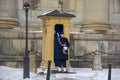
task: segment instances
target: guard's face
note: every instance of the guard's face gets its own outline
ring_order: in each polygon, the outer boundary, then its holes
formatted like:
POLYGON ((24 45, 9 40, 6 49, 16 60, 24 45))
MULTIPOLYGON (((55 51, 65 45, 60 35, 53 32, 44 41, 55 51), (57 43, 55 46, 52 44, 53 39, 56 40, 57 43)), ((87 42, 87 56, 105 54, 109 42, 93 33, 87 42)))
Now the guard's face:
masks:
POLYGON ((64 37, 64 34, 59 35, 62 37, 64 37))

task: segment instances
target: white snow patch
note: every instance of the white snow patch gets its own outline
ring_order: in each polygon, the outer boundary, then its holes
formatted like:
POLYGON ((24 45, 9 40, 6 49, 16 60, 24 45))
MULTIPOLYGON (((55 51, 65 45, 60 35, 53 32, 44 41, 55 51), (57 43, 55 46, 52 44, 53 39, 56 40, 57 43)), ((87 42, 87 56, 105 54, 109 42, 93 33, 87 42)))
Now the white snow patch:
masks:
MULTIPOLYGON (((51 80, 108 80, 108 69, 104 69, 100 71, 101 70, 95 71, 91 70, 93 69, 87 68, 69 68, 69 70, 74 72, 76 73, 70 73, 66 74, 68 73, 63 73, 51 74, 50 79, 51 80)), ((46 80, 46 75, 42 75, 34 73, 31 72, 30 75, 30 79, 26 78, 27 79, 23 79, 23 68, 13 68, 4 66, 0 66, 0 80, 46 80)), ((111 78, 113 78, 110 80, 120 80, 120 69, 112 69, 112 73, 111 76, 112 74, 111 78)), ((42 70, 40 69, 42 68, 38 68, 38 71, 42 70)))

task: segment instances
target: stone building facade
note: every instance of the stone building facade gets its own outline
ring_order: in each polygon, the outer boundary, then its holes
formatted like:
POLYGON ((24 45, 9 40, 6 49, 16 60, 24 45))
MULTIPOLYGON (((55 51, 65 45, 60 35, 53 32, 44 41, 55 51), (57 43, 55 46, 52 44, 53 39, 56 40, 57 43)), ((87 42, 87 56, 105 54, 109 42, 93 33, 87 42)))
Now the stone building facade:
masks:
MULTIPOLYGON (((119 36, 120 27, 119 29, 120 23, 120 0, 26 0, 30 2, 31 7, 29 11, 29 50, 33 49, 38 52, 37 53, 38 57, 38 63, 41 56, 42 49, 41 51, 42 41, 41 37, 42 25, 42 21, 36 17, 42 14, 48 12, 52 11, 56 9, 65 12, 71 13, 76 15, 76 17, 71 20, 70 30, 71 52, 71 61, 77 60, 82 58, 83 57, 80 57, 93 52, 96 50, 96 44, 98 40, 101 44, 104 54, 101 54, 107 58, 108 58, 108 54, 113 56, 112 58, 116 57, 116 55, 120 55, 119 53, 120 51, 119 47, 120 43, 119 40, 120 40, 119 36), (98 32, 100 33, 95 33, 98 32)), ((22 60, 21 56, 25 55, 24 54, 25 44, 25 12, 23 8, 24 0, 0 0, 0 55, 2 55, 0 62, 1 65, 6 65, 11 66, 20 67, 22 60), (11 59, 11 56, 17 58, 14 56, 17 56, 18 62, 21 61, 20 63, 14 63, 14 60, 11 59), (8 63, 4 61, 6 61, 5 56, 9 56, 8 58, 12 61, 8 63)), ((79 66, 81 65, 90 67, 91 65, 90 61, 88 59, 89 64, 82 62, 75 66, 79 66)), ((120 60, 117 60, 116 65, 116 66, 113 67, 120 67, 120 65, 117 65, 118 64, 120 60)), ((106 61, 105 66, 107 65, 108 61, 106 61)), ((85 58, 88 58, 88 56, 85 56, 85 58)), ((90 57, 92 57, 91 53, 90 57)))

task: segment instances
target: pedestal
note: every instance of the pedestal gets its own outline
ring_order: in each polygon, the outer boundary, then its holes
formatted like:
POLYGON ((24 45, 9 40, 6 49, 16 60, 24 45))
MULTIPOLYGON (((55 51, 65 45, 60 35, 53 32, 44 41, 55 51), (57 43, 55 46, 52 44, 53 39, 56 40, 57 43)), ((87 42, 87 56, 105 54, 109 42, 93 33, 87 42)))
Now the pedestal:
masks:
POLYGON ((37 72, 36 61, 36 55, 35 51, 31 51, 29 52, 30 62, 30 71, 36 73, 37 72))
POLYGON ((93 58, 93 64, 92 69, 95 70, 102 70, 102 66, 101 57, 101 52, 95 52, 95 54, 93 58))

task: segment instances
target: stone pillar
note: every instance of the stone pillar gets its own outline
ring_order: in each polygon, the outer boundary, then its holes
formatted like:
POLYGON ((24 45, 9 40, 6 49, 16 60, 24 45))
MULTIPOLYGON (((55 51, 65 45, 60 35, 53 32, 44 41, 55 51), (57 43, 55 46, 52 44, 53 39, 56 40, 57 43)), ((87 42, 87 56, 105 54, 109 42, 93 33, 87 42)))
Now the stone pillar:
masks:
POLYGON ((18 21, 16 17, 16 7, 17 9, 16 2, 18 0, 0 0, 0 29, 9 29, 17 27, 19 25, 18 21))
POLYGON ((30 62, 30 71, 36 73, 37 72, 36 61, 36 52, 35 51, 31 51, 29 52, 30 62))
POLYGON ((102 66, 101 57, 101 52, 95 52, 93 59, 93 63, 92 68, 94 70, 102 70, 102 66))
POLYGON ((101 42, 97 42, 96 45, 96 51, 93 57, 93 64, 92 69, 95 70, 102 70, 102 66, 101 57, 102 51, 102 47, 100 43, 101 42))
POLYGON ((108 10, 109 12, 108 7, 108 0, 84 0, 84 20, 83 25, 81 30, 83 31, 87 30, 85 31, 89 30, 87 31, 106 31, 110 29, 108 20, 109 18, 108 10))

